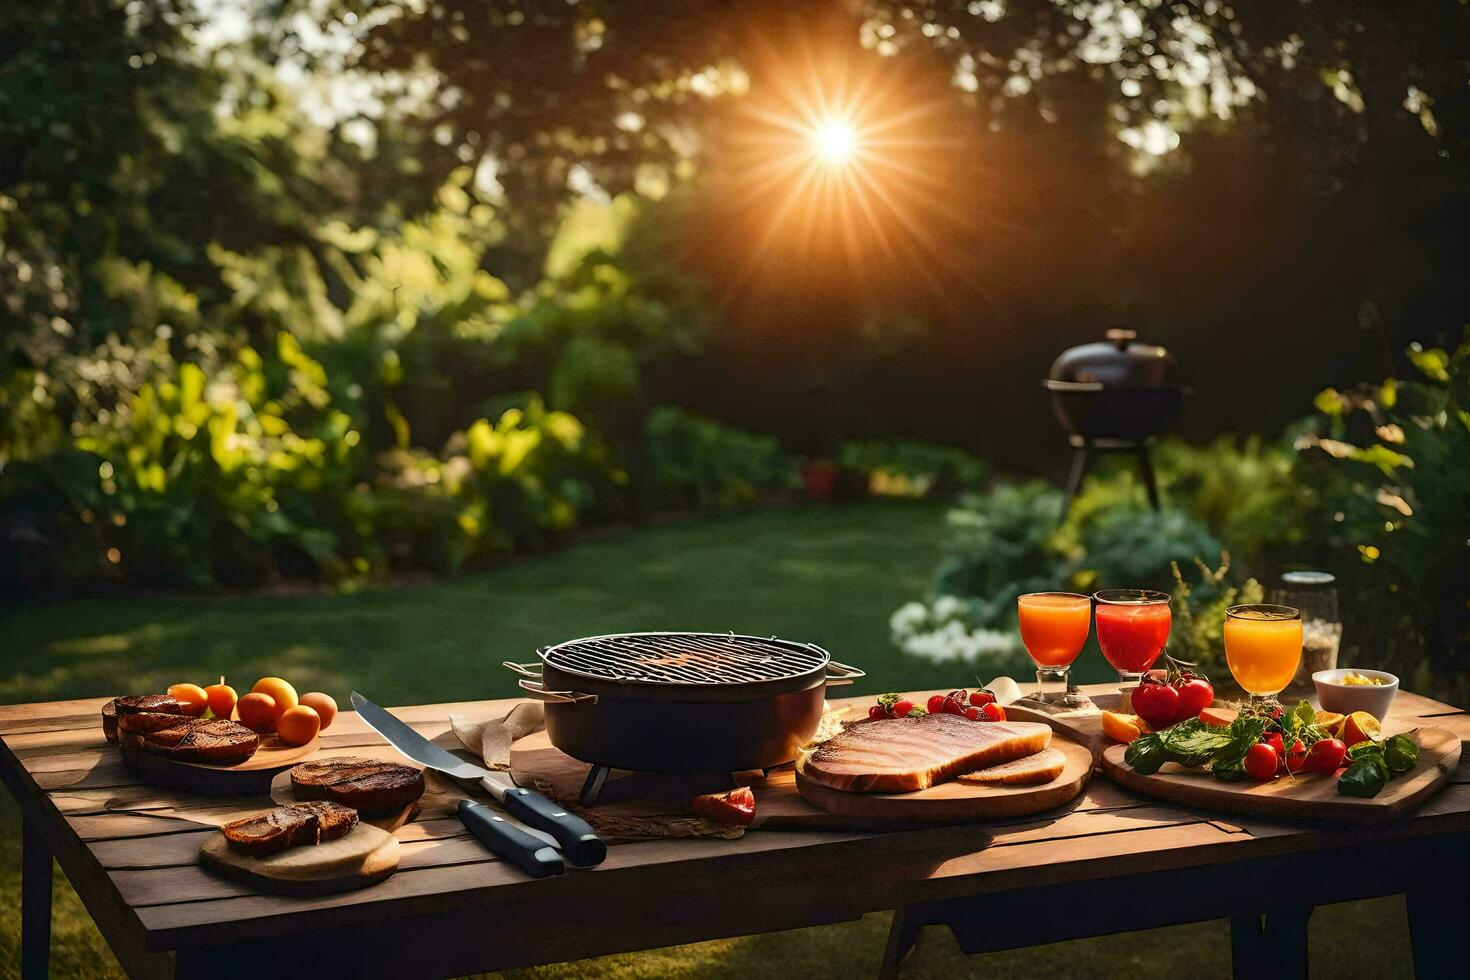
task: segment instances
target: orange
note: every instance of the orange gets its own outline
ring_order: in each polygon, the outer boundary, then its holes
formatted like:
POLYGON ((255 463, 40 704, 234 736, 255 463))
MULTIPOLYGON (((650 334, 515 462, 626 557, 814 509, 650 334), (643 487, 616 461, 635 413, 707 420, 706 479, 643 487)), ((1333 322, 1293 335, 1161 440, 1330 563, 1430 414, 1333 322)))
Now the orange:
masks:
POLYGON ((238 719, 241 724, 260 734, 267 734, 274 730, 281 713, 276 710, 276 702, 269 694, 253 692, 241 698, 237 705, 238 719))
POLYGON ((1115 741, 1122 743, 1129 743, 1149 731, 1148 726, 1136 715, 1117 713, 1105 710, 1101 714, 1103 732, 1115 741))
POLYGON ((1343 741, 1350 748, 1364 741, 1382 741, 1381 727, 1378 720, 1368 712, 1362 711, 1357 711, 1348 716, 1345 723, 1343 741))
POLYGON ((334 719, 338 709, 335 700, 329 695, 319 692, 311 692, 301 696, 300 704, 311 708, 320 716, 320 727, 323 731, 328 728, 334 719))
POLYGON ((1342 714, 1328 711, 1318 710, 1316 714, 1316 724, 1321 727, 1333 737, 1341 737, 1343 726, 1346 717, 1342 714))
POLYGON ((167 693, 178 701, 185 714, 194 717, 200 717, 208 709, 208 697, 204 689, 198 685, 190 683, 180 683, 169 686, 167 693))
POLYGON ((226 685, 222 676, 220 683, 208 686, 204 689, 208 700, 209 709, 216 718, 230 719, 238 699, 236 692, 233 687, 226 685))
POLYGON ((299 698, 295 689, 291 684, 279 677, 265 677, 258 680, 252 688, 252 693, 260 693, 268 695, 274 700, 277 719, 288 710, 299 704, 299 698))
POLYGON ((310 706, 298 705, 284 712, 277 722, 276 729, 278 737, 288 745, 297 746, 305 745, 315 738, 321 727, 321 718, 310 706))
POLYGON ((1207 725, 1222 727, 1228 727, 1234 720, 1237 715, 1235 710, 1221 706, 1213 705, 1202 710, 1198 718, 1207 725))

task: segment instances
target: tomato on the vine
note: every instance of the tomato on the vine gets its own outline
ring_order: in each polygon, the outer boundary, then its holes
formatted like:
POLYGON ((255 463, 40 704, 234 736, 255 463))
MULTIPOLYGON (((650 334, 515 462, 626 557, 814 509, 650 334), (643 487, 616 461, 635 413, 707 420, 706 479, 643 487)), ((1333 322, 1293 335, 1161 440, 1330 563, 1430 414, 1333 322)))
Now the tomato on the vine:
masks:
POLYGON ((1300 739, 1296 739, 1287 750, 1284 760, 1284 764, 1287 771, 1293 774, 1303 769, 1308 752, 1306 747, 1300 739))
POLYGON ((1340 740, 1333 738, 1326 738, 1315 742, 1307 752, 1304 768, 1313 772, 1331 774, 1343 765, 1346 757, 1346 745, 1340 740))
POLYGON ((1155 730, 1161 729, 1173 723, 1178 713, 1180 696, 1178 691, 1167 683, 1146 676, 1132 694, 1133 711, 1155 730))
POLYGON ((1004 707, 994 701, 981 706, 980 711, 984 719, 988 721, 1003 721, 1007 718, 1004 707))
POLYGON ((1176 721, 1181 721, 1191 718, 1197 718, 1203 710, 1213 704, 1214 696, 1213 688, 1208 679, 1191 673, 1185 673, 1174 680, 1173 685, 1179 694, 1179 706, 1176 721))
POLYGON ((869 708, 869 716, 870 720, 877 720, 889 717, 886 707, 880 704, 875 704, 869 708))
POLYGON ((994 694, 987 690, 977 690, 969 695, 969 705, 976 707, 981 707, 986 704, 990 703, 994 703, 996 699, 994 694))
POLYGON ((1280 757, 1274 748, 1265 742, 1255 744, 1247 751, 1243 763, 1245 772, 1253 779, 1260 782, 1267 782, 1275 777, 1279 764, 1280 757))
POLYGON ((943 713, 945 709, 946 696, 937 694, 930 697, 927 702, 927 710, 929 714, 936 714, 943 713))

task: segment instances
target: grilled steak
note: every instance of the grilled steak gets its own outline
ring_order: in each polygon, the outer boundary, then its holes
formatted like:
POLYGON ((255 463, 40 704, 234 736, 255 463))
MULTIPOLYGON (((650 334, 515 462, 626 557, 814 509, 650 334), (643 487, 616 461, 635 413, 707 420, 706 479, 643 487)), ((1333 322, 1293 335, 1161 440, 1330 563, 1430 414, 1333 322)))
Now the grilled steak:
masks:
POLYGON ((146 695, 115 698, 103 706, 101 712, 104 735, 109 742, 119 742, 119 716, 143 714, 169 715, 176 716, 184 714, 183 708, 177 700, 168 695, 146 695))
POLYGON ((121 734, 141 735, 178 726, 192 719, 179 715, 150 712, 119 715, 116 720, 116 727, 121 734))
POLYGON ((114 743, 118 742, 117 699, 113 699, 105 704, 101 710, 102 725, 106 741, 114 743))
POLYGON ((186 714, 179 702, 171 696, 167 694, 119 697, 112 702, 118 715, 145 713, 157 713, 179 715, 186 714))
POLYGON ((803 764, 802 773, 806 779, 840 790, 864 792, 906 792, 924 789, 955 776, 1035 754, 1050 746, 1051 730, 1047 725, 1038 723, 973 721, 953 714, 934 714, 917 717, 883 719, 855 724, 819 746, 803 764))
POLYGON ((351 808, 325 801, 287 804, 266 813, 225 824, 221 829, 233 849, 256 856, 266 856, 300 845, 313 845, 345 836, 358 824, 358 813, 351 808))
POLYGON ((259 747, 260 737, 254 732, 235 722, 222 719, 200 720, 177 718, 172 726, 135 733, 127 730, 121 717, 119 726, 123 728, 122 745, 125 753, 140 752, 182 761, 224 766, 236 765, 249 759, 259 747))
POLYGON ((423 772, 407 765, 357 757, 335 757, 298 764, 290 770, 293 792, 298 800, 328 800, 368 812, 383 812, 400 810, 416 801, 423 794, 425 786, 423 772))
POLYGON ((960 775, 957 781, 989 785, 1037 785, 1050 782, 1058 777, 1065 767, 1066 755, 1057 748, 1048 748, 1038 753, 977 771, 960 775))

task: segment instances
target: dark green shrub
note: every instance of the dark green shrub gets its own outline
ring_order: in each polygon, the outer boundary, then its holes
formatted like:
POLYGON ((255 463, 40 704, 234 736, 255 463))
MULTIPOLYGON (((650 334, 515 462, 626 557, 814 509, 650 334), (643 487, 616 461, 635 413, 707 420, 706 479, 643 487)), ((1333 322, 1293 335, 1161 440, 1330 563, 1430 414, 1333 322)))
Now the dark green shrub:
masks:
POLYGON ((662 406, 650 412, 645 426, 647 473, 659 500, 705 509, 719 510, 754 502, 765 494, 793 490, 799 483, 794 462, 773 437, 752 434, 674 406, 662 406))

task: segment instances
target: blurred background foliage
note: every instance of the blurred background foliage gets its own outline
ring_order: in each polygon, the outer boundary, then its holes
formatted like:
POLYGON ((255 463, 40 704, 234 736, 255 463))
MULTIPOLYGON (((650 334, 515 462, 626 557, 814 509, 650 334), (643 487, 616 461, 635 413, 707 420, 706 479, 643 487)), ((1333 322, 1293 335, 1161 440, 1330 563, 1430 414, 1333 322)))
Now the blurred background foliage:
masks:
POLYGON ((1470 22, 1465 4, 1093 1, 566 4, 563 0, 35 0, 0 12, 0 570, 7 587, 266 585, 301 579, 350 588, 416 569, 445 572, 551 542, 572 529, 675 509, 726 509, 793 495, 962 495, 948 525, 952 551, 910 632, 940 625, 965 638, 961 658, 1001 655, 1018 590, 1185 583, 1202 610, 1296 565, 1328 567, 1342 578, 1349 650, 1467 699, 1467 341, 1459 342, 1470 286, 1455 258, 1469 208, 1470 94, 1459 44, 1470 22), (744 130, 805 75, 848 82, 927 129, 917 178, 892 182, 885 195, 912 213, 856 242, 774 233, 784 187, 752 185, 744 130), (1055 353, 1120 321, 1175 349, 1196 391, 1178 439, 1158 447, 1166 510, 1151 512, 1128 472, 1099 472, 1064 517, 1054 480, 1067 457, 1036 383, 1055 353))

